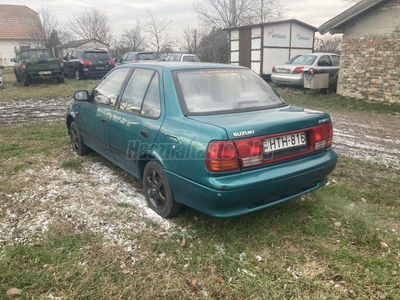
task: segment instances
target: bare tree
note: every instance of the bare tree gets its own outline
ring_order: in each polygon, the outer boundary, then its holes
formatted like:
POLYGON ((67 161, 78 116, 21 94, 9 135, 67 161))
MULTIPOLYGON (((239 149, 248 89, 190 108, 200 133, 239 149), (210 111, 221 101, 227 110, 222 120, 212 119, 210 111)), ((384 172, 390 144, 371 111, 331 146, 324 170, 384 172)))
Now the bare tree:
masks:
POLYGON ((139 21, 137 21, 136 27, 126 30, 123 32, 122 37, 120 43, 122 47, 127 48, 131 51, 138 51, 142 50, 145 46, 145 40, 143 36, 141 35, 142 29, 139 21))
POLYGON ((184 50, 188 53, 195 54, 197 49, 197 42, 198 44, 197 30, 190 27, 191 26, 186 26, 183 31, 183 42, 182 46, 184 50))
POLYGON ((254 0, 251 4, 248 11, 247 16, 248 20, 247 21, 248 24, 263 23, 267 22, 272 21, 280 20, 284 18, 288 10, 277 0, 254 0))
POLYGON ((169 47, 170 44, 172 44, 172 38, 168 32, 168 28, 172 20, 170 20, 166 17, 157 17, 149 10, 147 10, 146 13, 144 29, 149 36, 149 46, 158 56, 163 49, 169 47))
POLYGON ((220 29, 240 26, 265 22, 267 21, 281 19, 285 12, 283 5, 277 0, 203 0, 195 3, 194 8, 195 10, 200 16, 201 21, 209 26, 220 29))
POLYGON ((335 53, 339 54, 340 52, 342 40, 342 36, 326 36, 328 37, 320 38, 316 38, 314 47, 316 51, 320 52, 324 52, 335 53))
POLYGON ((69 20, 69 29, 73 32, 79 37, 83 39, 96 39, 106 44, 110 44, 112 39, 112 31, 109 22, 108 18, 105 14, 94 8, 93 7, 91 11, 83 11, 83 12, 69 20))

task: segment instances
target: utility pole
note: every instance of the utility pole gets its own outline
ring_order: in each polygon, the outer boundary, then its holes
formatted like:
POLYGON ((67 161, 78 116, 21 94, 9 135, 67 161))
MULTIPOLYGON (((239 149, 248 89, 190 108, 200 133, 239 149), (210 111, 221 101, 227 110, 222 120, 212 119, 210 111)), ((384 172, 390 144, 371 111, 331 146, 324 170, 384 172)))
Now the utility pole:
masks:
POLYGON ((194 54, 196 54, 197 44, 197 31, 198 30, 194 29, 194 54))

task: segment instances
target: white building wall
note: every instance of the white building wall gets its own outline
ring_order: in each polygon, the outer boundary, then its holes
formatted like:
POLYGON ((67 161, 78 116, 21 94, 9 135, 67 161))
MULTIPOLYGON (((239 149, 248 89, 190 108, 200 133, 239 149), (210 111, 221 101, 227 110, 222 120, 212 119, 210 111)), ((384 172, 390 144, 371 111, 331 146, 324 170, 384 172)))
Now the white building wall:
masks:
POLYGON ((33 47, 33 41, 25 40, 0 40, 0 65, 5 66, 11 66, 15 64, 9 60, 16 57, 15 51, 19 51, 20 47, 23 46, 29 47, 33 47))

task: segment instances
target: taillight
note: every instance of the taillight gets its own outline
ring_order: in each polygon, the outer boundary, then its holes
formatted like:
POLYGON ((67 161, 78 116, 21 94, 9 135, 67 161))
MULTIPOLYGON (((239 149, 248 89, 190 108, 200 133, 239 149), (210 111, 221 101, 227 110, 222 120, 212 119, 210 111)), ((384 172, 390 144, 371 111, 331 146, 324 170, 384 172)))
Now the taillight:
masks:
POLYGON ((115 65, 115 62, 113 61, 109 61, 109 65, 115 65))
POLYGON ((21 64, 23 70, 26 70, 26 65, 24 61, 22 61, 21 64))
POLYGON ((79 62, 83 65, 91 65, 93 64, 89 61, 82 60, 79 62))
POLYGON ((238 155, 242 162, 243 167, 248 167, 262 164, 263 160, 263 140, 260 140, 260 138, 249 138, 247 139, 235 140, 238 155))
POLYGON ((323 149, 331 146, 333 141, 333 129, 332 124, 331 122, 327 123, 327 124, 316 127, 312 129, 314 133, 314 139, 315 144, 314 145, 314 149, 315 151, 323 149))
POLYGON ((134 60, 134 63, 138 63, 140 62, 136 60, 135 62, 134 60))
POLYGON ((64 67, 63 60, 60 60, 60 64, 62 68, 64 67))
POLYGON ((272 67, 272 72, 275 72, 275 66, 272 67))
POLYGON ((211 172, 224 172, 228 171, 239 170, 240 168, 239 160, 237 156, 235 145, 233 141, 212 141, 208 146, 206 157, 206 168, 211 172))
POLYGON ((304 69, 304 66, 300 66, 302 67, 296 67, 293 72, 294 73, 303 73, 304 69))

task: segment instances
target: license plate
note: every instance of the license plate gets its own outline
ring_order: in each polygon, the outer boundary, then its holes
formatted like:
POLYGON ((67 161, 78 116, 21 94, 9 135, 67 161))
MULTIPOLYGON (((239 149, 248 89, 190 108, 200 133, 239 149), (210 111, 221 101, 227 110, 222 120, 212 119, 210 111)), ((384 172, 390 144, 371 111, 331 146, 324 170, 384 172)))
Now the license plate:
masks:
POLYGON ((267 155, 270 153, 277 151, 284 150, 292 148, 295 148, 307 145, 307 141, 305 132, 300 132, 296 133, 269 138, 265 139, 263 144, 264 148, 264 154, 267 155))
POLYGON ((47 75, 53 73, 50 71, 39 71, 38 74, 41 75, 47 75))
POLYGON ((283 69, 278 69, 278 72, 281 73, 289 73, 290 70, 289 69, 285 69, 281 68, 283 69))
POLYGON ((96 67, 96 69, 104 69, 104 67, 96 67))

